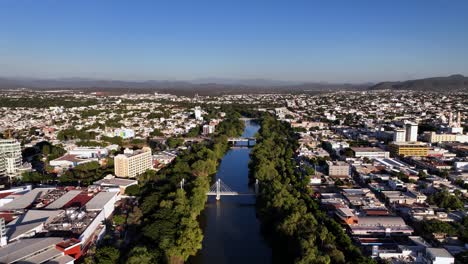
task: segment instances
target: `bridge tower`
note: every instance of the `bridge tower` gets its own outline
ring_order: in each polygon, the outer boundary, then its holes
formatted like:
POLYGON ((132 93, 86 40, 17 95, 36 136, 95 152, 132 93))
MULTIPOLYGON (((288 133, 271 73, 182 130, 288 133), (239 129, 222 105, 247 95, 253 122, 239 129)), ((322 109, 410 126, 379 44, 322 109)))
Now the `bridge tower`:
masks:
POLYGON ((185 182, 185 178, 183 178, 180 182, 180 188, 183 189, 185 182))
POLYGON ((256 179, 255 184, 255 194, 258 195, 259 191, 259 183, 258 179, 256 179))
POLYGON ((216 183, 216 200, 220 200, 220 195, 221 189, 220 191, 221 187, 220 179, 218 179, 216 183))

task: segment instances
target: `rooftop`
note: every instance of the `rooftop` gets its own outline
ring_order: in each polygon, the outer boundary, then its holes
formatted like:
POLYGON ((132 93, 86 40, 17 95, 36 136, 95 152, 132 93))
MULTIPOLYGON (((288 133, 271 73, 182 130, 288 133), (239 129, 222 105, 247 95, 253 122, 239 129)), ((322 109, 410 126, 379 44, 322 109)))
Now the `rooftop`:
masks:
POLYGON ((4 206, 0 207, 0 211, 5 211, 18 210, 25 209, 31 205, 37 199, 46 194, 50 191, 54 189, 55 188, 36 188, 27 193, 20 196, 16 198, 12 201, 4 206))
POLYGON ((92 198, 86 205, 86 210, 102 210, 107 203, 112 199, 116 197, 118 193, 116 192, 100 192, 92 198))
POLYGON ((0 249, 0 263, 11 263, 26 259, 27 258, 32 256, 36 252, 45 250, 51 247, 55 247, 55 244, 62 242, 64 238, 52 237, 48 237, 44 238, 35 238, 23 239, 12 243, 0 249))
POLYGON ((83 191, 79 190, 71 190, 66 193, 47 206, 46 205, 46 209, 59 209, 63 208, 66 204, 72 200, 83 191))
POLYGON ((128 186, 132 185, 137 184, 137 180, 125 179, 113 177, 114 178, 105 178, 101 180, 95 182, 93 183, 97 185, 112 186, 128 186))
POLYGON ((15 219, 6 225, 6 231, 8 239, 11 240, 18 238, 23 235, 28 233, 34 229, 49 221, 50 221, 62 212, 62 210, 29 210, 24 214, 15 219))
POLYGON ((452 258, 454 257, 445 249, 443 248, 427 248, 426 251, 427 252, 433 256, 435 257, 452 258))
POLYGON ((386 152, 382 149, 377 147, 352 147, 351 149, 356 152, 386 152))

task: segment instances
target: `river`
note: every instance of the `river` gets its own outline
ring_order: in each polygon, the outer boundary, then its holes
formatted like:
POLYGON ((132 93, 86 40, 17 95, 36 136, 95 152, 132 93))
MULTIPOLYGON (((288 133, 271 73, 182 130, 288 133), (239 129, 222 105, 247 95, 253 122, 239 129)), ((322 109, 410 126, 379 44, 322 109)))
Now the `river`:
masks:
MULTIPOLYGON (((260 232, 260 223, 256 217, 255 206, 255 196, 221 196, 221 201, 216 201, 215 196, 209 196, 205 209, 201 217, 201 223, 204 235, 203 247, 195 257, 189 259, 188 263, 196 264, 251 263, 261 264, 262 263, 271 263, 271 250, 264 240, 260 232)), ((254 192, 254 188, 248 184, 248 165, 250 158, 249 154, 252 149, 244 148, 235 148, 229 150, 222 159, 216 177, 220 179, 234 191, 241 193, 245 193, 254 192)), ((247 121, 242 137, 253 137, 260 127, 256 122, 251 121, 247 121)))

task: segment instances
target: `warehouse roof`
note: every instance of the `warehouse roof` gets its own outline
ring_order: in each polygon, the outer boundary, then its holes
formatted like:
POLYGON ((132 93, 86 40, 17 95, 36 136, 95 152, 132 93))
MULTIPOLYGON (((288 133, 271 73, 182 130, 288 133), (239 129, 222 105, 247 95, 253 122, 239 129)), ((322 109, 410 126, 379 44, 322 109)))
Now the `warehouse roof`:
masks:
POLYGON ((435 257, 446 258, 453 258, 453 256, 444 248, 427 248, 426 251, 430 254, 435 257))
POLYGON ((114 177, 110 178, 104 178, 104 179, 94 182, 94 184, 104 186, 122 186, 126 187, 132 185, 134 185, 138 183, 137 180, 126 179, 116 178, 114 177))
POLYGON ((62 210, 29 210, 29 211, 15 219, 6 225, 6 231, 8 239, 11 240, 15 239, 22 235, 27 233, 49 221, 50 221, 64 211, 62 210))
POLYGON ((63 240, 63 238, 55 237, 47 237, 45 238, 35 238, 23 239, 12 243, 0 249, 0 263, 11 263, 19 261, 32 256, 36 253, 47 249, 51 247, 55 247, 55 245, 63 240))
POLYGON ((47 262, 44 264, 65 264, 72 263, 75 259, 72 257, 68 255, 64 255, 59 257, 58 257, 47 262))
POLYGON ((79 190, 71 190, 63 195, 59 198, 53 202, 49 204, 46 208, 49 209, 59 209, 63 208, 66 204, 72 200, 83 191, 79 190))
POLYGON ((18 262, 18 264, 24 264, 39 263, 43 263, 46 261, 53 259, 57 257, 63 256, 64 253, 54 247, 52 247, 40 253, 25 259, 18 262))
POLYGON ((28 207, 37 199, 44 195, 51 190, 55 189, 53 188, 36 188, 25 194, 16 198, 12 201, 5 205, 1 207, 0 206, 0 211, 6 211, 24 209, 28 207))
POLYGON ((86 205, 86 209, 89 210, 102 210, 104 207, 108 202, 116 197, 118 193, 116 192, 100 192, 89 201, 86 205))

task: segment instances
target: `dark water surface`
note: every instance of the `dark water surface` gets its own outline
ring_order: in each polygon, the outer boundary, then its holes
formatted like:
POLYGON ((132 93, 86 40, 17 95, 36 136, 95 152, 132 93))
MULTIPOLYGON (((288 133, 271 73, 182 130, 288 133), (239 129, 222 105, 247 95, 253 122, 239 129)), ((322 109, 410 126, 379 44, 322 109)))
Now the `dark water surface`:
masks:
MULTIPOLYGON (((216 201, 215 196, 210 196, 205 209, 201 217, 201 221, 204 234, 203 247, 195 257, 189 259, 188 263, 197 264, 208 264, 239 263, 243 264, 252 263, 260 264, 265 263, 271 263, 271 250, 267 245, 260 233, 260 226, 255 214, 255 196, 244 196, 221 196, 221 201, 216 201)), ((241 193, 250 193, 254 192, 253 185, 249 187, 248 172, 249 154, 252 149, 244 148, 229 150, 223 158, 219 167, 216 177, 220 179, 234 191, 241 193)), ((244 137, 253 137, 260 127, 257 123, 246 121, 246 127, 243 134, 244 137)))

